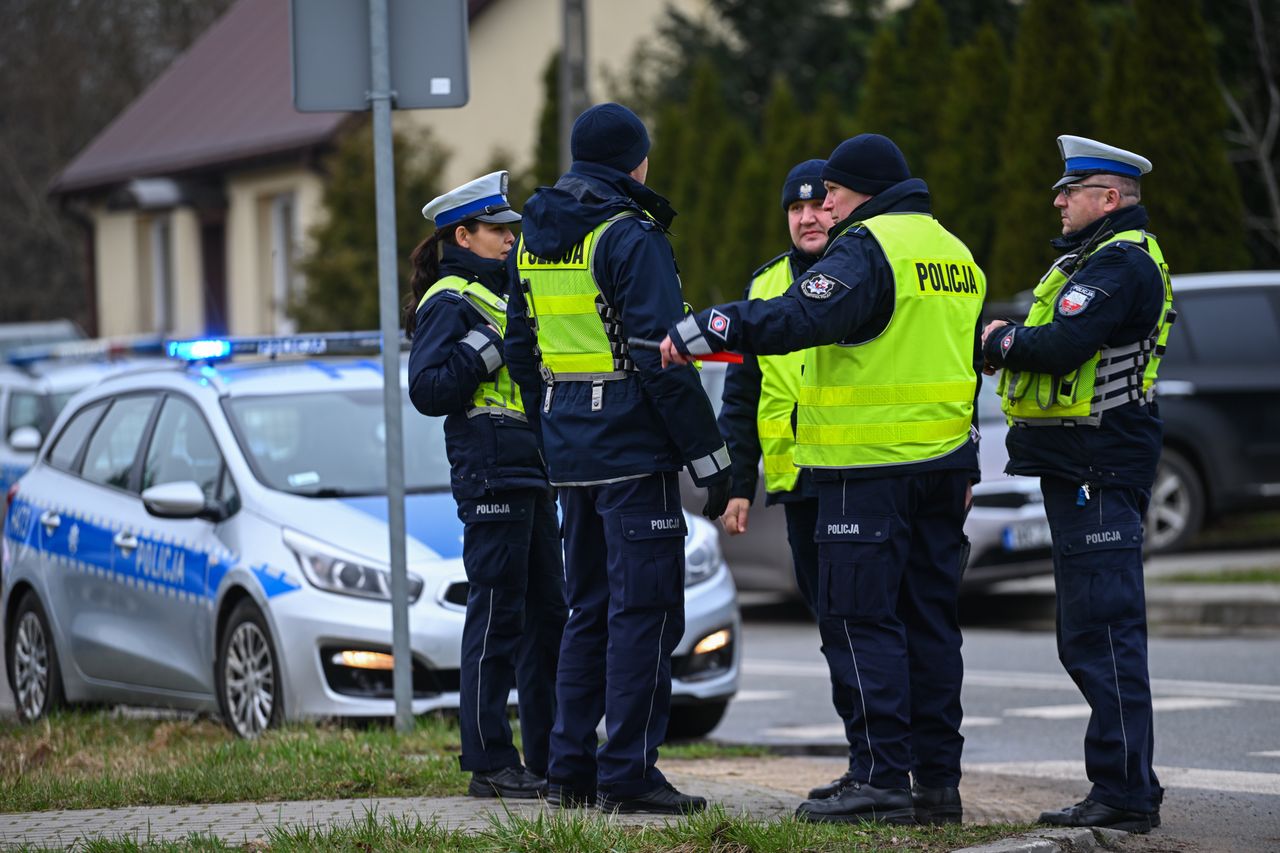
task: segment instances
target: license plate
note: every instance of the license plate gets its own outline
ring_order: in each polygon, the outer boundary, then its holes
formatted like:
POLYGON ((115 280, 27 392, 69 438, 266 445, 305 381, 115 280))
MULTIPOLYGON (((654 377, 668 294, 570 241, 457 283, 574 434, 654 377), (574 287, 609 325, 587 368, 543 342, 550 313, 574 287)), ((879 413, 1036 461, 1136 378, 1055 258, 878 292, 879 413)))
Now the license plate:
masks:
POLYGON ((1029 520, 1009 525, 1003 531, 1003 544, 1005 549, 1009 551, 1016 551, 1051 547, 1051 534, 1049 524, 1044 520, 1029 520))

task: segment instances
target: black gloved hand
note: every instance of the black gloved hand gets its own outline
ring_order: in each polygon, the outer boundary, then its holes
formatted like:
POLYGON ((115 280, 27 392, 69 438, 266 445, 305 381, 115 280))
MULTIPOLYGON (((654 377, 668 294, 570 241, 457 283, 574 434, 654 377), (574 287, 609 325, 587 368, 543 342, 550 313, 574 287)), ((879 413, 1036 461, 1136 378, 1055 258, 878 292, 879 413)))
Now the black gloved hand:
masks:
POLYGON ((707 500, 700 514, 713 521, 719 519, 724 513, 731 496, 731 477, 723 476, 706 484, 707 500))

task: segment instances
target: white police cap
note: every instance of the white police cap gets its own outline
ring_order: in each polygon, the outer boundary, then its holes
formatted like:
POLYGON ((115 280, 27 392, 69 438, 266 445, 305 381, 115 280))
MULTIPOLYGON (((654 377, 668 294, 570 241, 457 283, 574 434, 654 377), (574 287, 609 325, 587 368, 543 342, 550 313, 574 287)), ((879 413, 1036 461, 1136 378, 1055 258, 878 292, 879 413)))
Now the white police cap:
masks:
POLYGON ((473 219, 494 224, 506 224, 521 221, 521 215, 512 209, 506 196, 508 185, 508 171, 502 170, 480 177, 435 198, 422 208, 422 214, 439 229, 473 219))
POLYGON ((1065 165, 1064 175, 1052 188, 1058 189, 1065 185, 1079 182, 1085 176, 1096 174, 1114 174, 1137 179, 1151 171, 1152 165, 1149 160, 1133 152, 1086 138, 1072 135, 1062 135, 1056 139, 1065 165))

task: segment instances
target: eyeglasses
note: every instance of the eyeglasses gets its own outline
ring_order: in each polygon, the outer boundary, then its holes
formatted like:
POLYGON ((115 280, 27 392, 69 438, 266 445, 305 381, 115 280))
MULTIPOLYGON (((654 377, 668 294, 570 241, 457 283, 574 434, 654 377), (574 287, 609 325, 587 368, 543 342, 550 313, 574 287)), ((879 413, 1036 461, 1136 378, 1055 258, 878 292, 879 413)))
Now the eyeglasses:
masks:
POLYGON ((1079 190, 1089 188, 1114 189, 1116 188, 1106 185, 1080 183, 1078 184, 1070 184, 1059 187, 1055 194, 1062 194, 1065 198, 1069 199, 1079 190))

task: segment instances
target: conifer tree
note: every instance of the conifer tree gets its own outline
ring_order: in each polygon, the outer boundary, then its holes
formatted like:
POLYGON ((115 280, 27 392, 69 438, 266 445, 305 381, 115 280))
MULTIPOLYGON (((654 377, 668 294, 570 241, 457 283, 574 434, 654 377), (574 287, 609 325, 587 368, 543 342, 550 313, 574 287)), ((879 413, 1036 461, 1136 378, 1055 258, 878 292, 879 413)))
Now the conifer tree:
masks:
POLYGON ((915 176, 928 178, 930 174, 929 162, 938 145, 937 130, 948 83, 950 48, 946 20, 936 0, 918 0, 907 15, 904 51, 896 67, 901 81, 896 86, 903 93, 898 108, 901 124, 886 133, 898 144, 915 176))
POLYGON ((543 105, 539 115, 532 173, 536 186, 551 186, 561 174, 559 158, 560 135, 559 130, 559 76, 560 54, 557 50, 552 54, 544 68, 542 76, 543 90, 543 105))
POLYGON ((1060 234, 1060 221, 1049 189, 1064 167, 1055 142, 1059 134, 1091 135, 1090 98, 1101 89, 1100 53, 1089 12, 1083 0, 1028 0, 1021 13, 1011 74, 1012 84, 1000 151, 1002 167, 994 251, 988 274, 990 295, 1009 295, 1033 286, 1055 255, 1047 241, 1060 234), (1063 38, 1069 38, 1070 49, 1063 49, 1063 38))
POLYGON ((880 25, 871 45, 867 63, 867 72, 862 84, 856 118, 857 132, 872 132, 892 136, 903 124, 903 93, 899 85, 900 76, 898 67, 901 56, 901 43, 891 22, 887 21, 880 25))
POLYGON ((1225 133, 1229 121, 1218 87, 1207 31, 1196 0, 1135 0, 1135 30, 1116 41, 1108 83, 1105 112, 1098 117, 1101 140, 1138 152, 1152 161, 1153 171, 1142 179, 1143 203, 1150 211, 1152 232, 1160 237, 1172 270, 1187 272, 1242 268, 1249 263, 1245 249, 1243 213, 1239 182, 1226 154, 1225 133))
POLYGON ((940 222, 967 244, 981 267, 987 268, 991 258, 999 200, 993 186, 1000 171, 1000 135, 1008 100, 1009 80, 1008 62, 1001 36, 989 23, 979 30, 973 41, 955 52, 950 73, 950 90, 941 117, 939 146, 930 162, 929 179, 933 209, 940 222))
MULTIPOLYGON (((322 195, 325 217, 310 233, 312 250, 299 266, 307 281, 304 298, 289 306, 289 312, 303 331, 348 330, 378 327, 379 300, 374 169, 371 126, 366 122, 342 140, 328 161, 329 180, 322 195)), ((425 131, 410 137, 397 133, 393 138, 398 269, 401 299, 405 295, 411 270, 408 257, 413 247, 432 231, 429 223, 422 218, 421 207, 440 193, 441 177, 448 155, 425 131)))

